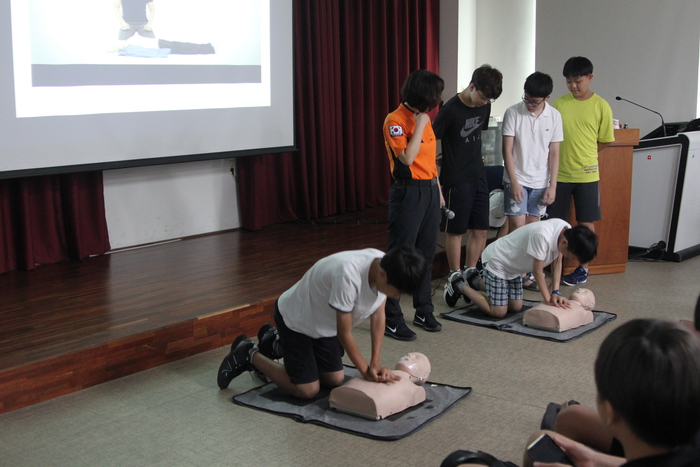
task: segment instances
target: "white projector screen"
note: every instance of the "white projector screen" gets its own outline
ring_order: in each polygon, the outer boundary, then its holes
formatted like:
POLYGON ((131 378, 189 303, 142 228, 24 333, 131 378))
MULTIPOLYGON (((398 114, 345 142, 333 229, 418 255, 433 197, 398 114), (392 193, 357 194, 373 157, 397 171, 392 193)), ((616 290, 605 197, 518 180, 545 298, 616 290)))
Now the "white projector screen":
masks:
POLYGON ((65 0, 0 0, 0 178, 183 162, 294 150, 293 89, 292 0, 65 0))

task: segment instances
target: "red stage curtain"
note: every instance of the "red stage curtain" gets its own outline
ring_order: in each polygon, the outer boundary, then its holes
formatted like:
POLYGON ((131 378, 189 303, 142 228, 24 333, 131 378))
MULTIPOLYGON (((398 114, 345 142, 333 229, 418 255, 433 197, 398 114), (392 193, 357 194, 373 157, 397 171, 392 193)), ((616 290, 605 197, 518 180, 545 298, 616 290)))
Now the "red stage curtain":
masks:
POLYGON ((238 160, 241 219, 243 228, 255 230, 271 224, 299 219, 307 220, 376 206, 387 202, 390 184, 389 166, 381 130, 386 115, 400 105, 400 85, 412 70, 423 69, 438 72, 439 24, 439 0, 358 1, 354 0, 295 0, 294 5, 295 116, 298 153, 244 157, 238 160))
POLYGON ((0 273, 15 269, 33 270, 37 264, 48 264, 70 259, 77 260, 95 254, 102 254, 110 249, 105 213, 102 177, 102 172, 81 173, 0 180, 0 273))

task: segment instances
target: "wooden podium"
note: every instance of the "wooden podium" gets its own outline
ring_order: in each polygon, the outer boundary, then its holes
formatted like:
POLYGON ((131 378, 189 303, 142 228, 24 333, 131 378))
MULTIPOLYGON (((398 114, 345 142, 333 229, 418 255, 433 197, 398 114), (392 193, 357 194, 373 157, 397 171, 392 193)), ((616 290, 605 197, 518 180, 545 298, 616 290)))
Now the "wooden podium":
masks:
MULTIPOLYGON (((600 178, 599 185, 602 220, 594 223, 595 231, 599 238, 598 255, 590 264, 588 274, 597 274, 620 273, 625 272, 628 254, 632 177, 633 157, 633 147, 639 144, 639 129, 615 129, 615 141, 599 154, 599 166, 600 178)), ((565 273, 570 272, 579 264, 565 261, 564 265, 565 273)), ((571 225, 575 225, 575 216, 572 205, 569 217, 571 225)))

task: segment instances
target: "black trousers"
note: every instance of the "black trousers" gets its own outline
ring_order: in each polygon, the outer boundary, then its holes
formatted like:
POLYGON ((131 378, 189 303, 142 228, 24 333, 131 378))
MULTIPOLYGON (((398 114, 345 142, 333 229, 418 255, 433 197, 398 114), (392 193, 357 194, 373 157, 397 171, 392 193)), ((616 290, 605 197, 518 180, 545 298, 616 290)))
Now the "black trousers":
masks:
MULTIPOLYGON (((395 182, 391 187, 388 212, 389 216, 388 249, 400 245, 406 245, 414 247, 422 252, 428 262, 428 271, 422 285, 413 296, 413 305, 416 311, 420 314, 432 313, 434 309, 431 296, 432 263, 435 255, 441 214, 440 207, 440 196, 437 184, 420 186, 401 185, 395 182)), ((392 327, 405 322, 399 301, 388 297, 386 307, 386 324, 392 327)))

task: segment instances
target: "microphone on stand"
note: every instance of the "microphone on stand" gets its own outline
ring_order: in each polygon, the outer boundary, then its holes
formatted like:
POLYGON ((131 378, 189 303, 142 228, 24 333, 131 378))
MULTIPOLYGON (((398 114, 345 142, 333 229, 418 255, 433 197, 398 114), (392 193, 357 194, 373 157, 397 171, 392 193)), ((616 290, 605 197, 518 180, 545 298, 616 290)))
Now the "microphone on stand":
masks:
POLYGON ((441 206, 441 208, 440 208, 445 217, 449 220, 453 219, 455 217, 455 213, 447 208, 446 206, 441 206))
POLYGON ((623 98, 619 96, 616 96, 616 100, 621 101, 619 100, 625 101, 632 104, 642 108, 648 111, 655 113, 660 116, 662 124, 662 126, 664 137, 668 136, 667 135, 665 124, 663 117, 659 112, 653 110, 636 103, 623 98))

